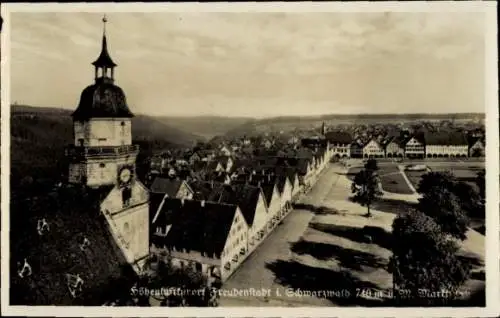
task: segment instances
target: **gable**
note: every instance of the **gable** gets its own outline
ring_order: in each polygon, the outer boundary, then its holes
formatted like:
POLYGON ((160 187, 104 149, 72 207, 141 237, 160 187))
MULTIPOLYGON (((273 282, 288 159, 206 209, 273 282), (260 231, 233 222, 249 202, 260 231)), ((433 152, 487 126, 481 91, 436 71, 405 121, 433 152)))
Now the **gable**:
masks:
POLYGON ((421 145, 423 144, 414 137, 413 137, 405 144, 408 145, 421 145))
MULTIPOLYGON (((101 203, 101 211, 108 211, 112 214, 119 211, 123 210, 123 198, 122 189, 117 184, 109 193, 101 203)), ((131 184, 130 189, 130 195, 128 207, 143 204, 148 202, 149 198, 149 192, 141 182, 136 181, 131 184)))
POLYGON ((231 222, 231 224, 225 236, 223 247, 221 250, 223 250, 228 247, 228 242, 229 242, 232 235, 233 231, 239 235, 242 233, 241 228, 240 229, 240 231, 237 231, 238 227, 242 227, 244 232, 248 231, 248 226, 242 213, 238 206, 237 207, 233 218, 231 222))
POLYGON ((379 144, 379 143, 372 139, 373 140, 371 140, 363 147, 366 148, 375 148, 379 149, 381 148, 379 144))
POLYGON ((484 148, 484 144, 481 140, 477 140, 473 145, 471 148, 484 148))
POLYGON ((273 203, 278 200, 281 200, 281 195, 280 195, 278 190, 277 189, 276 184, 273 189, 273 195, 272 193, 271 203, 273 203))
POLYGON ((177 197, 184 198, 188 198, 194 194, 192 190, 189 186, 185 181, 182 181, 182 182, 176 194, 177 197))

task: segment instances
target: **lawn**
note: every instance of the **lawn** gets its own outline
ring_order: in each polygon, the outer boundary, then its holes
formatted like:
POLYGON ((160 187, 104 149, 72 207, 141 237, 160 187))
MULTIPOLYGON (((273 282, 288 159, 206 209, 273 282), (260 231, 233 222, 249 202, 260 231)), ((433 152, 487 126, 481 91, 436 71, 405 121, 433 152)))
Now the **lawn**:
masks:
POLYGON ((402 194, 413 194, 413 192, 408 185, 401 173, 389 173, 391 174, 381 175, 380 177, 382 185, 383 190, 388 192, 402 194))
MULTIPOLYGON (((384 166, 378 168, 380 169, 376 172, 380 175, 383 175, 391 173, 398 172, 399 170, 397 165, 392 165, 388 166, 384 165, 384 166)), ((357 173, 363 169, 362 167, 353 167, 355 168, 350 168, 348 171, 347 177, 351 180, 353 180, 356 173, 357 173)))
MULTIPOLYGON (((469 184, 474 188, 477 189, 477 186, 475 181, 477 173, 480 169, 479 168, 469 167, 452 168, 444 167, 437 168, 433 168, 432 171, 439 172, 444 172, 448 171, 452 173, 458 180, 463 181, 469 184)), ((421 177, 428 172, 423 171, 405 171, 406 176, 418 191, 418 187, 421 177)))
MULTIPOLYGON (((291 249, 295 266, 300 270, 300 274, 286 280, 290 286, 304 290, 315 290, 331 286, 324 280, 337 281, 336 286, 351 291, 361 288, 373 291, 389 290, 392 286, 392 275, 388 270, 393 242, 391 232, 391 226, 394 216, 386 213, 375 213, 374 217, 370 219, 354 215, 335 215, 315 216, 309 224, 309 228, 305 231, 300 240, 291 244, 291 249)), ((472 276, 462 288, 479 296, 484 290, 484 265, 484 252, 478 248, 484 244, 484 236, 474 233, 468 233, 468 237, 458 253, 463 260, 467 260, 471 264, 473 272, 472 276)), ((332 303, 341 306, 355 305, 360 306, 391 306, 390 300, 376 297, 367 299, 361 296, 354 299, 330 299, 332 303)), ((482 299, 476 300, 471 299, 460 302, 460 305, 479 305, 484 306, 482 299)))
POLYGON ((405 174, 412 184, 417 191, 422 176, 428 172, 426 171, 405 171, 405 174))
MULTIPOLYGON (((276 279, 289 287, 306 291, 332 289, 332 281, 336 289, 343 289, 355 292, 356 288, 367 290, 389 290, 392 286, 392 276, 388 269, 392 246, 392 223, 398 213, 411 208, 411 203, 400 200, 379 199, 374 203, 371 218, 364 217, 367 208, 349 202, 350 190, 350 182, 335 182, 335 189, 331 191, 339 197, 331 201, 326 198, 316 204, 345 212, 339 213, 316 213, 311 220, 308 227, 299 240, 291 242, 292 261, 286 264, 282 263, 272 264, 276 279)), ((484 267, 484 235, 470 231, 466 240, 462 244, 461 255, 474 261, 474 277, 467 282, 463 289, 470 288, 471 292, 481 294, 484 290, 484 274, 482 278, 480 272, 484 267)), ((334 297, 330 300, 333 305, 344 306, 354 305, 359 306, 390 306, 388 299, 355 297, 351 298, 334 297)), ((483 302, 472 303, 472 299, 469 304, 484 306, 483 302)), ((385 177, 397 176, 399 174, 392 174, 385 177)), ((350 173, 360 171, 352 169, 350 173)), ((467 301, 459 305, 463 306, 467 301)))

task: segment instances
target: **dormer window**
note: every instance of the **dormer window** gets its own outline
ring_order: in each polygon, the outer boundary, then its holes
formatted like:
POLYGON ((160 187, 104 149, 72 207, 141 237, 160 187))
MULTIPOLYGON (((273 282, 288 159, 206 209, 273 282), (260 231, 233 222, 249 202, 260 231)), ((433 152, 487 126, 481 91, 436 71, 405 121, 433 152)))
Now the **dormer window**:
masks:
MULTIPOLYGON (((32 269, 28 262, 27 261, 26 257, 22 266, 19 266, 18 271, 18 276, 22 278, 30 276, 32 273, 32 269)), ((19 262, 18 265, 20 265, 19 262)))
POLYGON ((89 246, 90 245, 90 241, 85 237, 84 236, 80 243, 80 248, 82 251, 86 249, 85 248, 89 246))
POLYGON ((37 230, 39 235, 42 235, 49 231, 49 226, 45 218, 38 220, 37 225, 37 230))
POLYGON ((77 297, 82 291, 82 287, 84 282, 79 275, 80 274, 74 275, 70 274, 66 274, 67 278, 67 285, 70 293, 73 298, 77 297))

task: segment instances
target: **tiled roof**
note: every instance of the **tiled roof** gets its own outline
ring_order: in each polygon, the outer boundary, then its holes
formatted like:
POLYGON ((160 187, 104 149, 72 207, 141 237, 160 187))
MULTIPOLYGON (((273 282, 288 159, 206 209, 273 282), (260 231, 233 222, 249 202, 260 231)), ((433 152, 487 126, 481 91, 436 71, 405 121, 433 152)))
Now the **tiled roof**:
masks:
POLYGON ((220 203, 233 204, 239 206, 244 217, 248 225, 251 226, 254 220, 256 209, 261 192, 261 188, 247 184, 232 184, 234 185, 224 187, 218 201, 220 203))
POLYGON ((467 138, 468 146, 471 147, 478 141, 481 141, 485 146, 485 138, 483 137, 478 137, 468 136, 467 138))
POLYGON ((308 165, 310 161, 308 159, 304 159, 302 158, 298 161, 297 168, 299 173, 303 175, 305 175, 307 172, 307 165, 308 165))
POLYGON ((209 171, 216 170, 217 167, 220 163, 223 166, 219 161, 213 160, 215 161, 212 161, 208 162, 206 169, 209 171))
POLYGON ((216 255, 220 256, 228 236, 238 206, 234 205, 189 200, 185 200, 183 206, 172 214, 172 226, 164 241, 165 245, 177 249, 185 249, 188 251, 196 251, 208 254, 209 256, 216 255))
POLYGON ((410 140, 412 139, 410 138, 414 138, 419 142, 423 144, 426 144, 426 138, 425 134, 419 133, 421 134, 414 134, 411 136, 406 140, 405 144, 410 140))
POLYGON ((122 89, 112 83, 104 82, 101 80, 85 88, 81 93, 79 105, 72 115, 74 120, 87 120, 91 118, 130 118, 134 116, 129 109, 127 104, 125 95, 122 89), (109 98, 105 99, 99 96, 109 96, 109 98))
POLYGON ((61 188, 44 202, 45 208, 37 211, 29 211, 29 217, 21 215, 21 210, 16 213, 17 218, 11 215, 11 238, 10 243, 11 261, 10 300, 12 305, 101 305, 105 300, 102 294, 109 286, 109 281, 122 275, 122 268, 128 266, 124 257, 109 231, 107 222, 99 210, 99 205, 104 195, 109 193, 110 187, 105 187, 97 190, 72 188, 61 188), (66 274, 79 275, 84 282, 81 296, 73 299, 68 291, 66 274), (23 263, 25 257, 32 268, 32 275, 22 279, 16 274, 17 262, 23 263), (44 217, 49 226, 49 231, 40 237, 37 231, 37 221, 44 217), (84 238, 88 238, 89 244, 81 251, 80 246, 84 238))
POLYGON ((161 193, 166 194, 171 197, 175 197, 183 181, 182 180, 174 179, 166 177, 156 177, 153 182, 151 186, 150 191, 154 193, 161 193))
POLYGON ((164 198, 161 208, 157 212, 155 216, 151 220, 151 230, 155 232, 156 226, 163 227, 163 228, 168 225, 171 225, 173 221, 173 214, 182 207, 182 199, 174 198, 164 198))
POLYGON ((408 138, 404 138, 403 136, 394 136, 392 137, 391 137, 386 141, 385 146, 386 146, 393 142, 397 144, 399 146, 403 148, 408 140, 408 138))
POLYGON ((225 185, 223 183, 212 180, 210 181, 193 181, 189 183, 189 187, 190 186, 194 193, 193 198, 197 200, 214 200, 218 193, 220 193, 225 185))
POLYGON ((198 171, 202 171, 206 169, 208 164, 206 161, 196 161, 193 165, 193 170, 197 172, 198 171))
POLYGON ((467 145, 468 143, 466 139, 465 135, 459 132, 436 132, 432 133, 427 133, 425 136, 425 140, 427 145, 467 145))
POLYGON ((293 183, 297 175, 297 169, 293 167, 276 167, 275 171, 276 175, 280 176, 281 175, 286 175, 292 183, 293 183))
POLYGON ((351 143, 353 139, 351 135, 350 134, 346 132, 336 131, 330 131, 326 133, 325 137, 328 141, 329 143, 334 144, 343 144, 347 145, 351 143))

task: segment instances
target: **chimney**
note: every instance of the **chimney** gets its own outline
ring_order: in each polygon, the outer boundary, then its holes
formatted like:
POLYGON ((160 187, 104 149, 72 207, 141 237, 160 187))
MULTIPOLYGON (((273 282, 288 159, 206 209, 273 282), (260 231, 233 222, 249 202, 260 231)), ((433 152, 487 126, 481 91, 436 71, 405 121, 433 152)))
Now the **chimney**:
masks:
POLYGON ((205 205, 205 200, 202 200, 200 203, 201 207, 204 207, 205 205))

